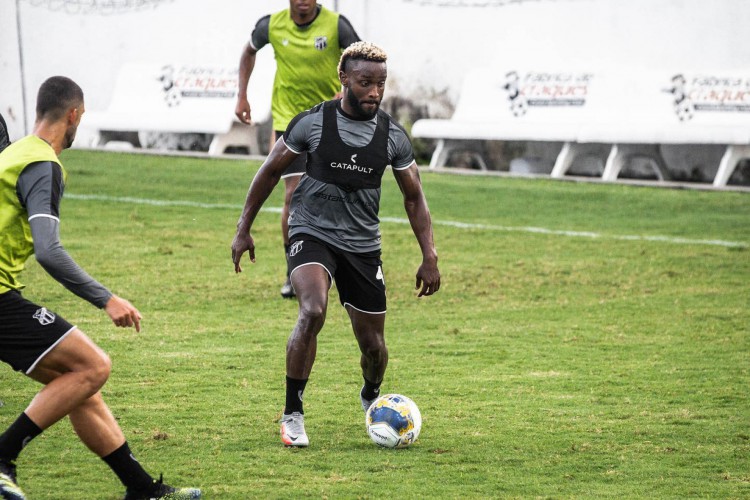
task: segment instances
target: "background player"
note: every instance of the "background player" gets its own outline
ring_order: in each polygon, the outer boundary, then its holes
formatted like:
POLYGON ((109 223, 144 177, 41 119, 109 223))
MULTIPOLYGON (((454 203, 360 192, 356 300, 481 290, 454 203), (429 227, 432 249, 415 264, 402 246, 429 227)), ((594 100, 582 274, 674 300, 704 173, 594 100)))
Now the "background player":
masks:
MULTIPOLYGON (((240 61, 238 98, 235 113, 242 122, 249 124, 251 120, 251 110, 247 95, 247 86, 255 64, 257 51, 269 43, 273 46, 277 67, 273 86, 272 105, 272 117, 275 141, 281 136, 292 118, 300 112, 337 95, 340 90, 337 67, 342 50, 360 39, 353 27, 344 16, 328 10, 313 0, 290 0, 288 9, 261 18, 256 25, 250 40, 244 48, 240 61)), ((281 218, 281 229, 287 260, 289 246, 288 227, 289 205, 292 194, 305 170, 305 156, 301 154, 282 175, 286 187, 281 218)), ((287 276, 280 295, 285 298, 295 297, 289 278, 289 268, 287 264, 287 276)))
POLYGON ((328 291, 335 280, 341 303, 348 313, 361 353, 360 363, 364 380, 360 395, 361 408, 366 411, 379 393, 388 360, 384 336, 386 305, 385 282, 382 268, 380 235, 378 214, 381 180, 387 166, 392 165, 395 178, 403 195, 406 212, 422 253, 422 262, 415 275, 419 296, 436 293, 440 286, 437 252, 434 246, 430 213, 423 192, 411 145, 405 131, 386 113, 379 109, 387 76, 385 52, 370 43, 358 42, 345 49, 339 64, 339 76, 343 89, 343 98, 320 104, 296 117, 276 144, 251 184, 232 246, 232 256, 236 272, 241 272, 240 259, 246 250, 255 262, 255 244, 250 232, 255 218, 287 166, 300 155, 309 155, 306 172, 293 196, 289 221, 291 281, 296 290, 299 304, 298 320, 288 340, 286 356, 286 402, 281 424, 282 443, 289 446, 308 446, 309 440, 304 427, 303 394, 316 356, 317 336, 324 324, 328 305, 328 291))

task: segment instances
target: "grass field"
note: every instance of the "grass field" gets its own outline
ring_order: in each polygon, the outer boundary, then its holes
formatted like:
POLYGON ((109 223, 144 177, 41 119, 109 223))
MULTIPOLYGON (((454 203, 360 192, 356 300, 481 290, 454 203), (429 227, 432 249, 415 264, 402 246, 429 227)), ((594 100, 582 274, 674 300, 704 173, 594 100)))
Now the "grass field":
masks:
MULTIPOLYGON (((425 419, 420 440, 408 450, 379 450, 366 436, 357 393, 361 385, 356 344, 334 291, 305 400, 310 449, 286 449, 280 444, 277 422, 284 399, 284 345, 296 317, 296 304, 278 296, 284 266, 277 211, 262 212, 255 226, 258 263, 244 262, 244 273, 234 275, 229 245, 256 162, 69 151, 62 155, 70 176, 61 212, 63 245, 80 264, 115 292, 131 300, 144 315, 142 332, 113 328, 106 315, 62 289, 31 260, 25 274, 26 296, 56 310, 96 340, 113 358, 113 373, 103 392, 142 464, 156 476, 162 471, 167 482, 201 487, 208 499, 294 498, 749 498, 750 494, 750 204, 749 194, 422 173, 433 219, 444 285, 436 296, 417 299, 412 287, 420 256, 391 173, 385 174, 381 212, 389 309, 386 330, 391 359, 383 390, 412 396, 425 419)), ((31 499, 115 499, 124 491, 104 463, 84 449, 65 420, 29 444, 19 460, 19 480, 31 499)), ((38 386, 4 366, 0 371, 0 428, 4 428, 23 410, 38 386)), ((281 207, 281 189, 276 190, 265 206, 281 207)))

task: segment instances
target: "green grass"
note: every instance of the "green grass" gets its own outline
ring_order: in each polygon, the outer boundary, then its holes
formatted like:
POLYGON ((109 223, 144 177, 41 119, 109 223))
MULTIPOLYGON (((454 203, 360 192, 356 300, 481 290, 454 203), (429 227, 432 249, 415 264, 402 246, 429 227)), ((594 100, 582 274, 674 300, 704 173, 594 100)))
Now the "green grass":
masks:
MULTIPOLYGON (((26 296, 61 313, 99 343, 113 357, 113 373, 103 392, 143 466, 172 483, 200 486, 208 499, 272 498, 748 498, 750 490, 750 194, 422 173, 433 218, 443 280, 439 294, 417 300, 413 289, 420 253, 407 223, 382 223, 389 308, 386 330, 391 359, 383 390, 412 396, 422 410, 424 425, 419 442, 407 450, 381 450, 367 440, 357 394, 361 385, 356 344, 334 289, 305 401, 310 449, 290 450, 280 445, 277 420, 283 403, 285 342, 296 318, 296 303, 279 298, 283 265, 278 212, 261 212, 254 229, 258 261, 235 276, 229 249, 245 193, 258 164, 239 161, 68 151, 62 156, 70 175, 62 210, 62 243, 83 267, 117 293, 131 300, 144 315, 142 332, 114 328, 104 314, 64 290, 31 261, 25 274, 26 296), (528 228, 597 233, 593 237, 534 232, 528 228), (161 207, 125 198, 195 202, 161 207), (692 243, 652 240, 648 237, 696 240, 692 243), (710 239, 741 244, 733 247, 706 243, 710 239)), ((32 499, 115 499, 123 490, 108 468, 77 441, 67 421, 52 427, 25 449, 19 461, 19 480, 32 499)), ((38 386, 7 368, 0 369, 0 429, 6 426, 23 410, 38 386)), ((389 172, 384 179, 382 217, 405 218, 396 183, 389 172)), ((276 190, 266 206, 281 207, 281 189, 276 190)))

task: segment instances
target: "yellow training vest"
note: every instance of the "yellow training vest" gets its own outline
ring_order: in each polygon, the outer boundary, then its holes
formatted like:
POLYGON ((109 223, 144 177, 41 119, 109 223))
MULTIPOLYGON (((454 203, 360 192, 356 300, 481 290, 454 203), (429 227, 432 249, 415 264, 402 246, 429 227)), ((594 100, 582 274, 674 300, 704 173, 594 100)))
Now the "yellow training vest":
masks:
POLYGON ((284 131, 292 119, 299 113, 319 103, 333 98, 341 89, 337 68, 342 51, 339 45, 338 23, 339 14, 321 7, 317 17, 310 25, 300 28, 292 20, 288 9, 273 14, 270 19, 269 30, 269 40, 273 47, 277 66, 273 88, 272 107, 273 129, 284 131))
POLYGON ((26 208, 21 205, 16 192, 17 181, 23 170, 32 163, 49 161, 60 165, 64 183, 67 177, 66 172, 52 147, 43 140, 34 135, 29 135, 13 143, 0 153, 0 294, 24 288, 17 278, 25 266, 25 262, 33 252, 33 242, 26 208))

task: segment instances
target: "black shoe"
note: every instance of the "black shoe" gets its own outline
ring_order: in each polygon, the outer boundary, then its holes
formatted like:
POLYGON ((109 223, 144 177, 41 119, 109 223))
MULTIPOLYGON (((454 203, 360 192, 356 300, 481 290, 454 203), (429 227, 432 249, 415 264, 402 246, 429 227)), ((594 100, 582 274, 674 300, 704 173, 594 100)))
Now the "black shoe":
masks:
POLYGON ((281 296, 286 299, 293 298, 296 296, 295 291, 289 279, 288 276, 284 284, 281 288, 281 296))
POLYGON ((26 500, 26 496, 17 484, 16 475, 16 469, 15 464, 3 461, 0 461, 0 498, 7 500, 26 500))
POLYGON ((146 490, 134 490, 128 489, 123 500, 155 500, 159 499, 172 500, 195 500, 201 498, 201 490, 194 488, 177 488, 171 487, 163 483, 163 479, 161 475, 159 480, 154 482, 150 488, 146 490))

